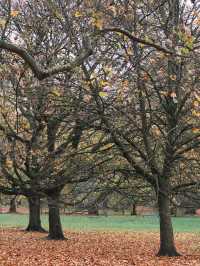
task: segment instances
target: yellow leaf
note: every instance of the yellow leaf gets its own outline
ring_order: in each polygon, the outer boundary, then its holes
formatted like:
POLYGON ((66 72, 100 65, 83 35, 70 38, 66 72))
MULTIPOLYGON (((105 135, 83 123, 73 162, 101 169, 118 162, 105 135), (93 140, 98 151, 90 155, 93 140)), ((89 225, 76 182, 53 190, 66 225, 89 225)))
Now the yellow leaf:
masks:
POLYGON ((158 58, 162 60, 166 58, 166 54, 159 52, 158 54, 158 58))
POLYGON ((189 49, 184 47, 185 48, 181 48, 181 50, 180 48, 181 54, 186 55, 190 52, 189 49))
POLYGON ((6 21, 7 20, 1 19, 0 20, 0 26, 1 28, 5 27, 6 21))
POLYGON ((30 129, 30 126, 28 122, 27 121, 23 121, 21 124, 21 127, 24 129, 30 129))
POLYGON ((17 10, 12 10, 10 14, 12 18, 13 17, 16 17, 19 13, 19 11, 17 10))
POLYGON ((127 54, 129 55, 133 55, 134 54, 132 49, 133 48, 129 47, 127 49, 127 54))
POLYGON ((13 164, 11 160, 6 159, 6 160, 5 164, 7 168, 11 168, 13 164))
POLYGON ((193 109, 192 114, 193 116, 200 117, 200 112, 198 112, 194 110, 193 109))
POLYGON ((116 32, 117 35, 121 37, 122 36, 124 35, 120 32, 116 32))
POLYGON ((58 89, 53 89, 51 93, 55 96, 57 97, 61 96, 60 91, 59 93, 58 89))
POLYGON ((109 85, 109 82, 105 80, 100 80, 99 84, 100 84, 101 87, 104 87, 109 85))
POLYGON ((99 95, 100 97, 104 97, 108 96, 108 93, 106 92, 101 91, 100 93, 99 91, 99 95))
POLYGON ((106 66, 103 68, 106 73, 108 74, 112 73, 112 67, 108 67, 106 66))
POLYGON ((166 91, 161 91, 160 94, 164 96, 168 96, 168 92, 166 91))
POLYGON ((92 25, 96 27, 96 28, 101 30, 103 27, 103 19, 99 18, 93 18, 92 21, 92 25))
POLYGON ((74 15, 76 18, 84 16, 83 15, 80 11, 76 11, 74 15))
POLYGON ((139 47, 142 48, 144 48, 145 45, 143 43, 139 43, 139 47))
POLYGON ((193 103, 194 108, 195 107, 198 107, 199 105, 199 103, 196 99, 193 103))

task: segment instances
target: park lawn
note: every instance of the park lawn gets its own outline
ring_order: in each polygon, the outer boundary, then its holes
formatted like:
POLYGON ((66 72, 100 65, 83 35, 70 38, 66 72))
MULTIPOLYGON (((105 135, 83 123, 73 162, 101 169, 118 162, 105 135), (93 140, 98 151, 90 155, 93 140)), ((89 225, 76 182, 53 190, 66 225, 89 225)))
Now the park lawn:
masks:
MULTIPOLYGON (((82 231, 143 231, 152 231, 154 232, 159 230, 159 218, 156 216, 107 216, 109 217, 101 216, 71 216, 61 215, 63 230, 82 231)), ((194 217, 173 217, 173 223, 175 232, 200 232, 200 217, 194 217)), ((26 227, 28 220, 28 215, 24 214, 0 214, 0 227, 26 227)), ((48 229, 48 215, 42 215, 42 221, 44 228, 48 229)))

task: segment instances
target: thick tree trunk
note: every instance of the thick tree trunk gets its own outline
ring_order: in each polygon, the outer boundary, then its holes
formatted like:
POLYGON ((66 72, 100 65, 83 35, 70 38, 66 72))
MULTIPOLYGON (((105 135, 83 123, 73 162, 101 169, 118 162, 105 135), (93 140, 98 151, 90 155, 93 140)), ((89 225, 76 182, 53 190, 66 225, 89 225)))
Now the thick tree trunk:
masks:
POLYGON ((26 227, 26 231, 33 231, 42 232, 46 232, 45 229, 43 229, 41 225, 40 212, 40 198, 36 196, 32 197, 30 197, 28 198, 29 208, 29 223, 27 229, 26 227))
POLYGON ((48 196, 49 217, 49 232, 48 239, 61 240, 65 239, 63 232, 60 218, 59 205, 59 198, 60 192, 56 192, 58 191, 54 192, 53 192, 49 195, 48 196))
POLYGON ((170 210, 170 201, 168 195, 168 188, 169 186, 168 181, 162 179, 158 194, 158 202, 160 221, 160 248, 158 253, 157 256, 171 256, 169 257, 176 256, 180 256, 180 255, 176 250, 175 244, 174 241, 173 229, 172 224, 170 210))
POLYGON ((14 197, 10 200, 10 204, 9 213, 16 213, 17 212, 16 203, 16 196, 14 197))

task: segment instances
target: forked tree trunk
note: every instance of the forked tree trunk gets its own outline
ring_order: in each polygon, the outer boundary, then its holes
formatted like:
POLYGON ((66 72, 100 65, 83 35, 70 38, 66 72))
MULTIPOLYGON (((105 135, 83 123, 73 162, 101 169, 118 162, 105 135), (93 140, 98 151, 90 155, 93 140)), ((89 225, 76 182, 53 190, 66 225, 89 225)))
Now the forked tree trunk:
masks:
POLYGON ((33 231, 42 232, 46 232, 46 230, 42 228, 40 216, 40 198, 36 196, 32 197, 28 197, 29 209, 29 223, 26 229, 26 231, 33 231))
POLYGON ((10 204, 9 213, 16 213, 17 212, 16 203, 16 196, 15 196, 10 200, 10 204))
POLYGON ((158 253, 157 256, 171 256, 169 257, 176 256, 180 256, 180 255, 176 250, 175 244, 174 241, 173 229, 172 224, 170 210, 170 201, 168 195, 168 190, 169 184, 167 180, 162 180, 160 186, 158 194, 158 203, 160 222, 160 248, 158 253))
POLYGON ((49 232, 48 239, 61 240, 65 239, 63 232, 60 218, 59 205, 59 200, 60 192, 55 191, 48 195, 48 199, 49 217, 49 232))

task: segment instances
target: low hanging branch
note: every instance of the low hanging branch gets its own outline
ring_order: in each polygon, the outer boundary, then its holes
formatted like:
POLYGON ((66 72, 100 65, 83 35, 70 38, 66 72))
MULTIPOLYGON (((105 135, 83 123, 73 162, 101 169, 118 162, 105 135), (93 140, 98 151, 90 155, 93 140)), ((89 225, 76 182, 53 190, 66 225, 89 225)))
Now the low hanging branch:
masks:
POLYGON ((42 68, 37 64, 35 59, 24 49, 17 46, 4 40, 0 40, 0 49, 6 50, 12 53, 16 54, 20 57, 28 64, 37 79, 41 80, 59 73, 66 72, 70 72, 75 68, 81 65, 84 61, 86 59, 92 54, 92 50, 89 46, 86 50, 81 52, 80 54, 73 62, 65 64, 61 66, 57 66, 47 70, 42 68))

